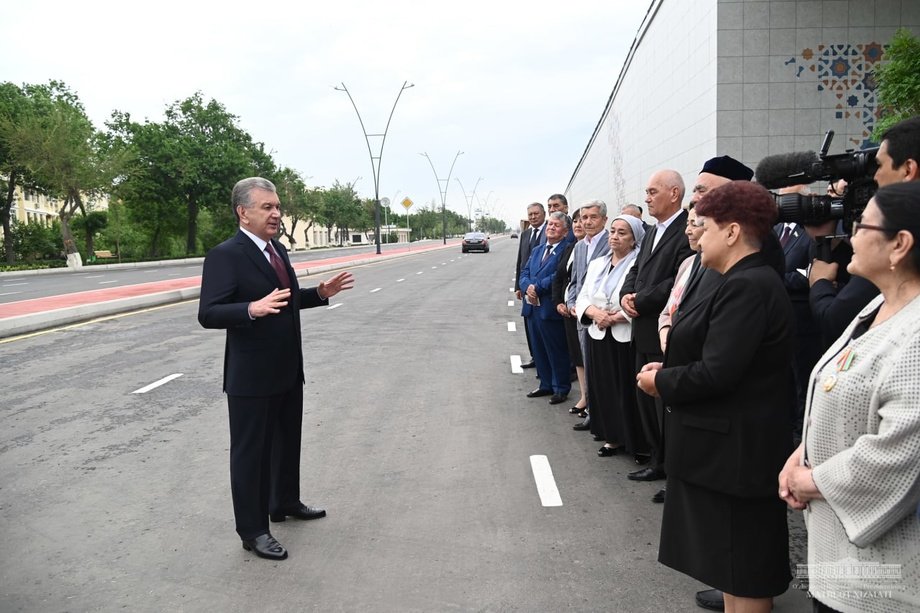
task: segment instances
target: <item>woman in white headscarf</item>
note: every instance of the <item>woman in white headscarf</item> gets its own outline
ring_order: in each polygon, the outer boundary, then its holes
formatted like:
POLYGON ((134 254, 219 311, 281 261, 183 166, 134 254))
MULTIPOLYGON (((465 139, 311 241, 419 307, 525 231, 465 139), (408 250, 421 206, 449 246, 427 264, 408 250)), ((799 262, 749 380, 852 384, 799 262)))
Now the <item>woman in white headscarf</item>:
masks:
POLYGON ((637 413, 633 370, 635 359, 631 344, 631 321, 619 305, 619 292, 628 271, 634 264, 645 232, 640 219, 621 215, 611 221, 608 238, 611 251, 607 256, 593 260, 589 265, 581 292, 576 301, 576 314, 588 328, 588 341, 586 345, 586 374, 591 383, 588 387, 588 402, 592 412, 591 428, 596 440, 604 440, 606 444, 597 451, 601 458, 618 454, 621 448, 633 453, 646 451, 635 447, 638 426, 634 419, 637 413))

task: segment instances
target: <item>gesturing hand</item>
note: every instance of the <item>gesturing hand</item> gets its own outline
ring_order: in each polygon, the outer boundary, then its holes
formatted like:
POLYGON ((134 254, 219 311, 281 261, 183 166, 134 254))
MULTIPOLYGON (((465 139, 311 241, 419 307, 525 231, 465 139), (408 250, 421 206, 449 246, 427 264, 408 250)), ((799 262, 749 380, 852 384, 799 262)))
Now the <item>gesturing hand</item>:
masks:
POLYGON ((325 281, 319 283, 318 290, 321 298, 328 299, 342 291, 350 289, 354 286, 354 277, 350 272, 344 271, 325 281))
POLYGON ((280 289, 276 288, 269 294, 260 300, 252 302, 248 305, 248 310, 251 317, 258 318, 263 317, 267 315, 279 313, 281 308, 287 305, 290 297, 290 288, 280 289))

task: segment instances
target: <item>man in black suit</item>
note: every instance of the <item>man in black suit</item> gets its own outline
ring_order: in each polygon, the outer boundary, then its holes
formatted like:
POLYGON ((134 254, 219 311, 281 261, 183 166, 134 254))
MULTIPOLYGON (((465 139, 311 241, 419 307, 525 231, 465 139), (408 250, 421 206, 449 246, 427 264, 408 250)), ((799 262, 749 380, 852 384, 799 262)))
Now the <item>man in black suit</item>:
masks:
POLYGON ((208 252, 203 268, 198 320, 204 328, 226 329, 223 387, 228 399, 230 430, 230 479, 236 527, 244 548, 265 559, 286 559, 287 551, 270 534, 268 521, 283 521, 289 516, 301 519, 313 519, 325 516, 325 510, 304 505, 299 499, 299 478, 304 374, 299 309, 328 304, 329 298, 353 286, 353 276, 345 271, 311 289, 300 288, 284 247, 273 238, 279 230, 281 218, 280 203, 274 184, 264 178, 246 178, 235 184, 230 200, 240 228, 238 234, 208 252))
MULTIPOLYGON (((685 188, 680 174, 673 170, 663 170, 652 174, 646 189, 646 202, 650 215, 659 222, 643 240, 636 263, 627 275, 620 295, 622 309, 632 318, 632 339, 637 359, 636 368, 637 374, 646 363, 663 361, 658 330, 658 318, 667 301, 681 262, 693 253, 685 232, 687 212, 681 209, 685 188)), ((656 399, 637 389, 639 418, 650 452, 649 466, 627 474, 630 480, 649 481, 664 479, 663 408, 656 399)))
MULTIPOLYGON (((530 226, 521 233, 515 275, 515 294, 518 300, 523 300, 523 293, 519 288, 519 282, 522 267, 528 262, 531 252, 535 246, 545 241, 544 230, 546 215, 545 209, 541 203, 535 202, 528 206, 527 215, 530 226)), ((525 336, 531 356, 533 355, 530 332, 528 328, 528 319, 524 317, 525 336)), ((522 368, 535 368, 535 363, 532 356, 529 361, 522 364, 522 368)))

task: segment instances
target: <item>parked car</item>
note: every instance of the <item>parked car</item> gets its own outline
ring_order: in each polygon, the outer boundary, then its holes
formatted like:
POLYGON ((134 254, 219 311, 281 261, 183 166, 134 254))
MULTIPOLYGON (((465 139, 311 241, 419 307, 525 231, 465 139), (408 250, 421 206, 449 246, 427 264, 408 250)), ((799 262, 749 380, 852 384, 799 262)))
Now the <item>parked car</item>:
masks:
POLYGON ((490 249, 488 236, 481 232, 470 232, 465 235, 463 239, 461 248, 463 253, 476 250, 488 253, 490 249))

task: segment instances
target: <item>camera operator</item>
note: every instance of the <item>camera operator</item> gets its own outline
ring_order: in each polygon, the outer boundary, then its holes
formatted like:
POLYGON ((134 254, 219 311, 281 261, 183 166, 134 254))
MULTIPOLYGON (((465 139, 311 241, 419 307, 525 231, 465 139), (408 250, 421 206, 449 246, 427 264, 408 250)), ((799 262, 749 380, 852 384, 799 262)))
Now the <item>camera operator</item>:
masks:
MULTIPOLYGON (((861 277, 848 275, 845 269, 853 252, 845 236, 850 229, 840 227, 836 221, 829 221, 824 224, 808 227, 809 234, 815 238, 831 236, 830 263, 813 258, 809 273, 810 301, 813 315, 820 328, 822 337, 822 347, 826 347, 838 337, 861 309, 880 292, 872 283, 861 277)), ((876 157, 878 168, 874 176, 879 188, 894 183, 920 180, 920 116, 915 116, 894 125, 885 132, 876 157)), ((842 196, 846 187, 846 182, 838 181, 828 186, 829 195, 842 196)))

